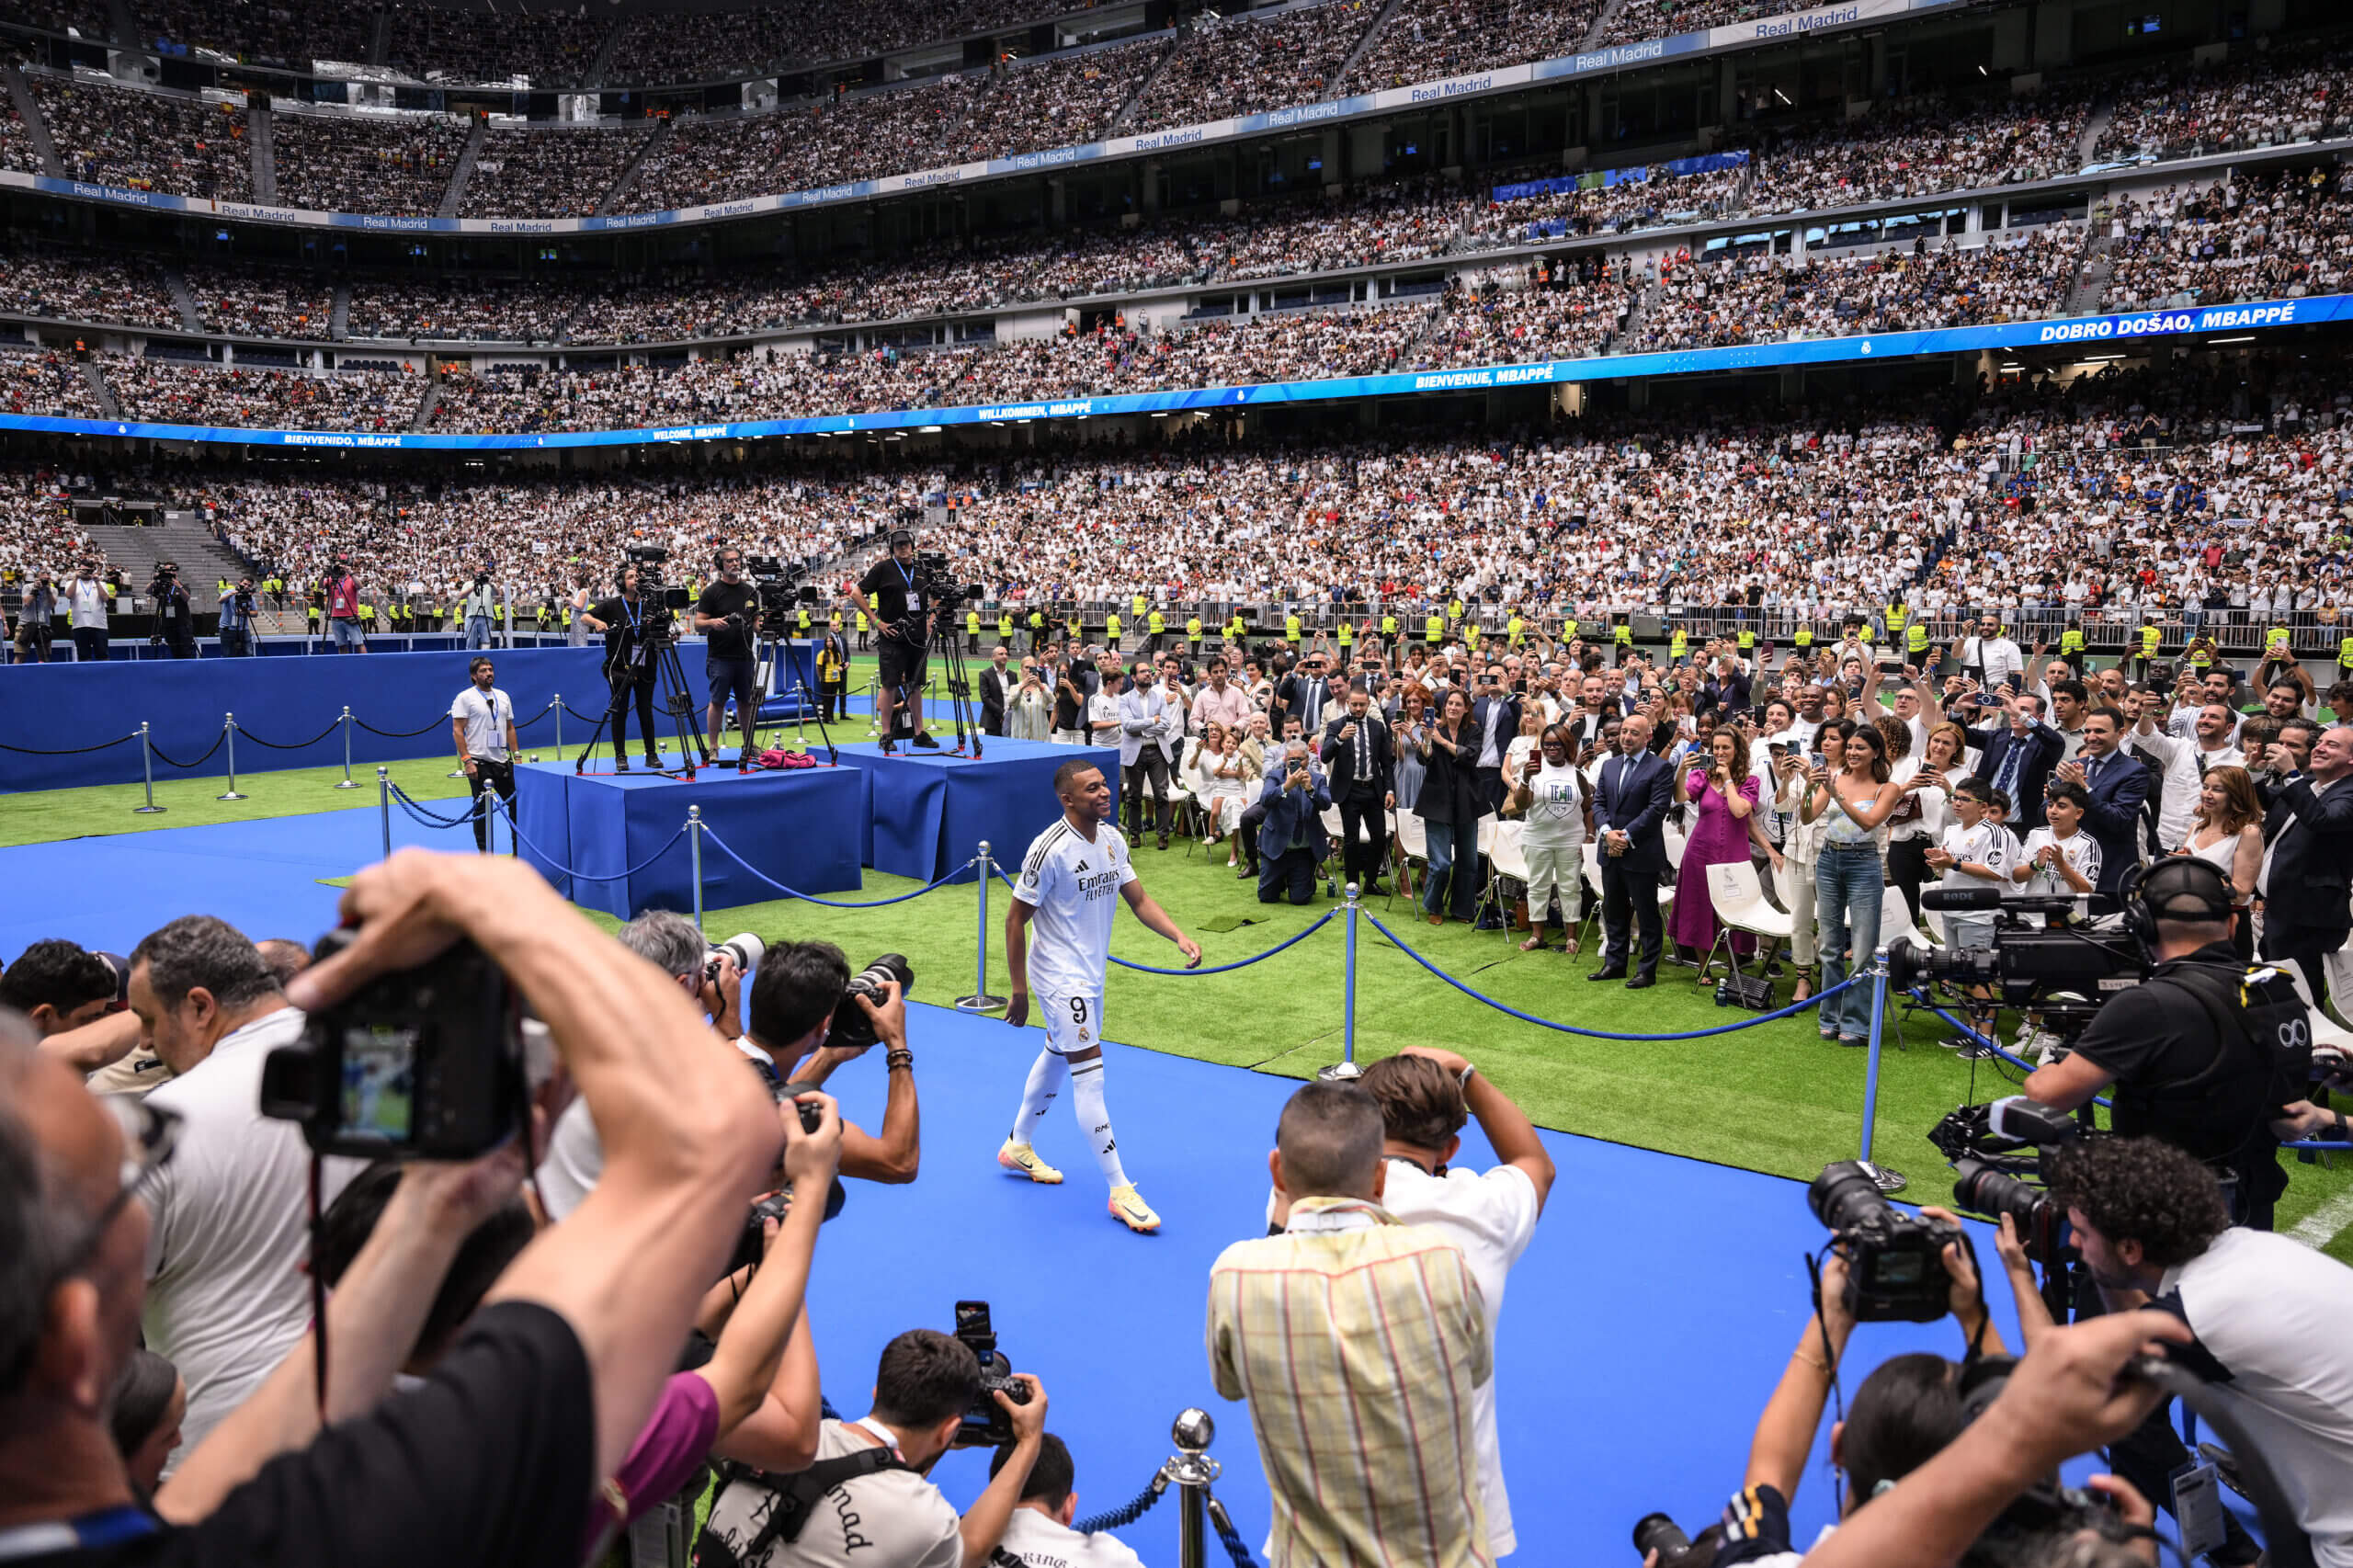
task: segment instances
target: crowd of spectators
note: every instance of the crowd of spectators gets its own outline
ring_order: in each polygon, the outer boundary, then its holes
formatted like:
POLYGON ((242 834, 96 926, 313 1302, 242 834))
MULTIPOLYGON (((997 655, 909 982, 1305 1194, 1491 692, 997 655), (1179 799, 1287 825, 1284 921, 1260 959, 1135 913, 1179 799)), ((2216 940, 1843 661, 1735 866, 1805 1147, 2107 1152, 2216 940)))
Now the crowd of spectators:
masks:
POLYGON ((0 252, 0 310, 10 313, 90 322, 108 322, 177 329, 183 324, 164 279, 152 265, 101 254, 28 252, 12 248, 0 252))
POLYGON ((392 6, 387 62, 421 78, 462 83, 498 84, 519 78, 540 89, 580 86, 613 22, 574 6, 466 11, 407 0, 392 6))
POLYGON ((460 217, 522 216, 526 217, 591 217, 651 135, 642 130, 491 130, 478 153, 457 211, 460 217))
POLYGON ((404 373, 363 370, 329 372, 200 365, 109 356, 100 362, 103 373, 125 417, 142 421, 210 426, 256 426, 306 430, 392 433, 410 428, 424 390, 417 378, 404 373))
POLYGON ((1623 328, 1640 294, 1622 266, 1593 269, 1564 286, 1553 287, 1543 267, 1505 267, 1459 275, 1449 285, 1446 314, 1417 357, 1428 368, 1478 366, 1590 357, 1605 353, 1623 328))
POLYGON ((1584 177, 1569 188, 1501 200, 1492 199, 1492 190, 1558 176, 1540 172, 1510 173, 1483 180, 1491 199, 1465 203, 1463 221, 1467 241, 1489 248, 1552 236, 1633 232, 1665 224, 1733 214, 1746 207, 1753 187, 1751 166, 1742 165, 1681 176, 1662 165, 1613 173, 1640 176, 1605 184, 1599 176, 1584 177))
POLYGON ((234 269, 214 266, 189 266, 185 276, 205 330, 232 335, 324 341, 329 335, 333 290, 324 283, 292 272, 234 269))
POLYGON ((1725 26, 1743 24, 1784 12, 1808 8, 1803 0, 1624 0, 1603 28, 1600 44, 1619 44, 1675 36, 1725 26))
POLYGON ((2113 85, 2114 113, 2099 140, 2097 155, 2108 159, 2139 156, 2177 156, 2281 143, 2306 137, 2343 136, 2353 122, 2353 106, 2348 105, 2347 72, 2353 57, 2333 52, 2313 62, 2306 51, 2281 51, 2233 64, 2161 73, 2113 85))
POLYGON ((0 409, 11 415, 66 418, 102 418, 107 413, 87 383, 83 365, 55 352, 12 353, 0 358, 0 409))
POLYGON ((445 116, 353 117, 281 113, 275 116, 272 131, 278 205, 310 210, 397 216, 429 216, 438 212, 469 135, 464 121, 445 116))
POLYGON ((98 85, 78 78, 68 82, 42 73, 26 76, 67 177, 160 193, 236 201, 252 199, 251 154, 246 137, 246 112, 242 107, 154 92, 98 85))
POLYGON ((2083 166, 2082 143, 2095 101, 2090 90, 2052 88, 2033 97, 1981 103, 1937 98, 1877 108, 1865 119, 1772 140, 1759 153, 1755 201, 1760 210, 1824 210, 2026 181, 2064 177, 2083 166))
POLYGON ((676 210, 936 165, 942 161, 986 80, 984 73, 961 73, 904 86, 801 104, 751 116, 675 119, 669 135, 648 153, 622 205, 629 211, 676 210))
POLYGON ((1078 55, 1053 55, 1033 63, 1012 62, 998 70, 949 150, 953 161, 975 161, 1096 142, 1108 132, 1112 119, 1170 47, 1169 40, 1158 37, 1092 50, 1078 55))
POLYGON ((1459 238, 1476 202, 1448 182, 1427 176, 1423 178, 1368 183, 1337 200, 1305 199, 1249 204, 1232 218, 1199 220, 1184 227, 1184 239, 1200 256, 1209 280, 1243 280, 1430 257, 1446 254, 1459 238))
POLYGON ((554 343, 576 301, 574 293, 562 288, 516 280, 475 277, 374 278, 354 279, 347 330, 353 339, 380 339, 404 342, 422 340, 474 340, 554 343))
POLYGON ((16 8, 24 25, 56 32, 74 31, 85 40, 102 40, 110 37, 110 19, 106 6, 85 0, 39 0, 16 8))
POLYGON ((2126 199, 2110 212, 2105 307, 2132 309, 2180 301, 2194 305, 2341 292, 2353 258, 2353 225, 2348 223, 2347 181, 2317 169, 2275 176, 2165 187, 2142 199, 2126 199))
POLYGON ((1324 100, 1340 96, 1342 67, 1381 8, 1371 0, 1324 0, 1321 5, 1288 6, 1267 17, 1195 19, 1133 112, 1126 130, 1143 132, 1324 100))
POLYGON ((358 63, 367 61, 377 7, 367 4, 302 4, 301 0, 138 0, 132 8, 142 39, 206 50, 235 59, 303 68, 319 60, 358 63))
POLYGON ((1840 336, 2059 315, 2080 265, 2081 237, 2072 226, 2058 226, 1966 248, 1951 241, 1858 256, 1818 257, 1810 254, 1794 266, 1787 256, 1767 254, 1676 262, 1663 268, 1626 351, 1693 348, 1807 336, 1840 336))
POLYGON ((756 74, 787 62, 809 59, 812 27, 823 28, 836 7, 815 12, 756 6, 732 10, 648 13, 626 17, 598 85, 621 87, 713 81, 756 74))
POLYGON ((1370 92, 1569 55, 1579 48, 1603 7, 1595 0, 1403 0, 1345 85, 1347 92, 1370 92))
POLYGON ((44 172, 22 119, 12 101, 0 107, 0 169, 39 175, 44 172))

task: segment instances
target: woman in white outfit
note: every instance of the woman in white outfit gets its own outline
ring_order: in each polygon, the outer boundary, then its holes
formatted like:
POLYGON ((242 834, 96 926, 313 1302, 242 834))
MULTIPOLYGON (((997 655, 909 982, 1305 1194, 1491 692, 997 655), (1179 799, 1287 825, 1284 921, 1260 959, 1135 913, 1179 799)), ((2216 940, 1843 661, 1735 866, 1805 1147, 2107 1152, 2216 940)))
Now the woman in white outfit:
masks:
MULTIPOLYGON (((1806 771, 1807 753, 1794 746, 1774 756, 1773 767, 1778 782, 1776 809, 1787 813, 1782 862, 1776 876, 1781 899, 1792 920, 1791 958, 1796 975, 1791 1002, 1806 1000, 1815 990, 1815 967, 1818 961, 1816 864, 1827 824, 1822 820, 1806 821, 1802 808, 1811 791, 1806 771)), ((1844 744, 1838 731, 1826 724, 1815 744, 1834 772, 1842 763, 1844 744)))
POLYGON ((1010 738, 1043 741, 1051 739, 1051 699, 1034 666, 1026 661, 1022 667, 1020 682, 1009 700, 1006 719, 1006 733, 1010 738))
MULTIPOLYGON (((1212 845, 1237 829, 1254 773, 1239 744, 1222 723, 1210 720, 1195 746, 1188 771, 1188 786, 1200 802, 1208 825, 1203 843, 1212 845)), ((1236 864, 1230 850, 1228 866, 1236 864)))
POLYGON ((1524 952, 1545 948, 1545 926, 1555 899, 1559 901, 1564 930, 1564 953, 1577 953, 1583 888, 1582 848, 1592 834, 1592 797, 1582 774, 1575 768, 1570 732, 1557 724, 1544 730, 1523 766, 1508 774, 1512 785, 1504 813, 1524 818, 1521 845, 1529 873, 1527 905, 1529 936, 1519 945, 1524 952))
POLYGON ((2209 768, 2200 785, 2198 811, 2177 853, 2205 860, 2216 867, 2232 883, 2234 906, 2239 913, 2233 942, 2243 960, 2253 961, 2254 937, 2251 904, 2265 850, 2261 827, 2262 811, 2250 772, 2240 766, 2223 765, 2209 768))

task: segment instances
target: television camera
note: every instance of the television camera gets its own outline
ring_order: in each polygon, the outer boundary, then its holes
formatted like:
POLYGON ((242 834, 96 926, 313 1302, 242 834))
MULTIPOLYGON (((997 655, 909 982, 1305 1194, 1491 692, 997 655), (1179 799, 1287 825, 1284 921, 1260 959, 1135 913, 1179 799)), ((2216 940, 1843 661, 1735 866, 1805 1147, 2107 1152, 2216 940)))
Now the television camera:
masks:
POLYGON ((789 637, 798 631, 797 611, 800 606, 814 606, 822 601, 819 587, 805 581, 805 568, 786 566, 778 556, 746 555, 745 567, 755 591, 757 609, 731 616, 748 641, 755 637, 772 640, 789 637))
POLYGON ((2038 1015, 2044 1026, 2064 1040, 2078 1035, 2109 997, 2142 982, 2150 968, 2140 943, 2130 935, 2092 932, 2070 924, 2083 902, 2075 896, 2012 895, 1995 890, 1927 889, 1920 895, 1924 909, 1953 914, 1996 912, 1996 928, 1991 948, 1922 949, 1905 941, 1889 948, 1890 986, 1906 993, 1929 981, 1994 989, 2003 1006, 2038 1015))

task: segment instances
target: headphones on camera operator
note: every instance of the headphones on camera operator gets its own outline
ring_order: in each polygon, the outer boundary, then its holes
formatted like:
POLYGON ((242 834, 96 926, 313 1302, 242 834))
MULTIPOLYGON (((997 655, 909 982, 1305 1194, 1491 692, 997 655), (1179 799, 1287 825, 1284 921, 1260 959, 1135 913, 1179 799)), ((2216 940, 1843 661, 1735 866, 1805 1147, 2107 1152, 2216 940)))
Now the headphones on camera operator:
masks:
MULTIPOLYGON (((2187 1080, 2143 1088, 2114 1085, 2115 1108, 2148 1117, 2165 1110, 2192 1113, 2226 1077, 2256 1066, 2268 1083, 2262 1103, 2238 1146, 2248 1146, 2271 1118, 2271 1108, 2303 1098, 2310 1082, 2313 1041, 2307 1009, 2289 973, 2274 964, 2239 965, 2184 957, 2160 960, 2161 920, 2224 926, 2234 915, 2233 886, 2217 866, 2193 858, 2175 857, 2131 869, 2118 887, 2123 929, 2137 941, 2152 969, 2141 983, 2165 986, 2188 998, 2211 1026, 2217 1048, 2210 1063, 2187 1080)), ((2243 1195, 2232 1191, 2233 1208, 2238 1211, 2243 1195)))

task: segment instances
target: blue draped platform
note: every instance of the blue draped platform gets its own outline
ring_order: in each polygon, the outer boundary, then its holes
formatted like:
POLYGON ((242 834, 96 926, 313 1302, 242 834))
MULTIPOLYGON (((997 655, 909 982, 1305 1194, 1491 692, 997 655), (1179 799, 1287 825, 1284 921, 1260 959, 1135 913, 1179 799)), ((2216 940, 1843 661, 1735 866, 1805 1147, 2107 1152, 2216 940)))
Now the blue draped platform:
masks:
MULTIPOLYGON (((738 773, 731 767, 703 769, 692 782, 643 772, 575 774, 570 765, 526 763, 517 769, 517 812, 524 857, 566 898, 625 919, 651 907, 689 912, 695 905, 690 847, 679 831, 690 806, 699 807, 703 821, 756 870, 798 892, 824 893, 858 890, 862 883, 858 848, 869 813, 867 775, 848 767, 738 773)), ((781 895, 706 840, 702 857, 703 903, 719 908, 759 902, 781 895)))
POLYGON ((881 871, 929 882, 971 856, 979 841, 986 839, 997 862, 1012 865, 1061 812, 1051 783, 1057 768, 1082 755, 1100 767, 1116 793, 1120 783, 1118 749, 1086 747, 985 736, 982 760, 904 748, 887 757, 870 741, 841 745, 839 762, 861 770, 871 782, 869 824, 860 853, 864 864, 881 871))

